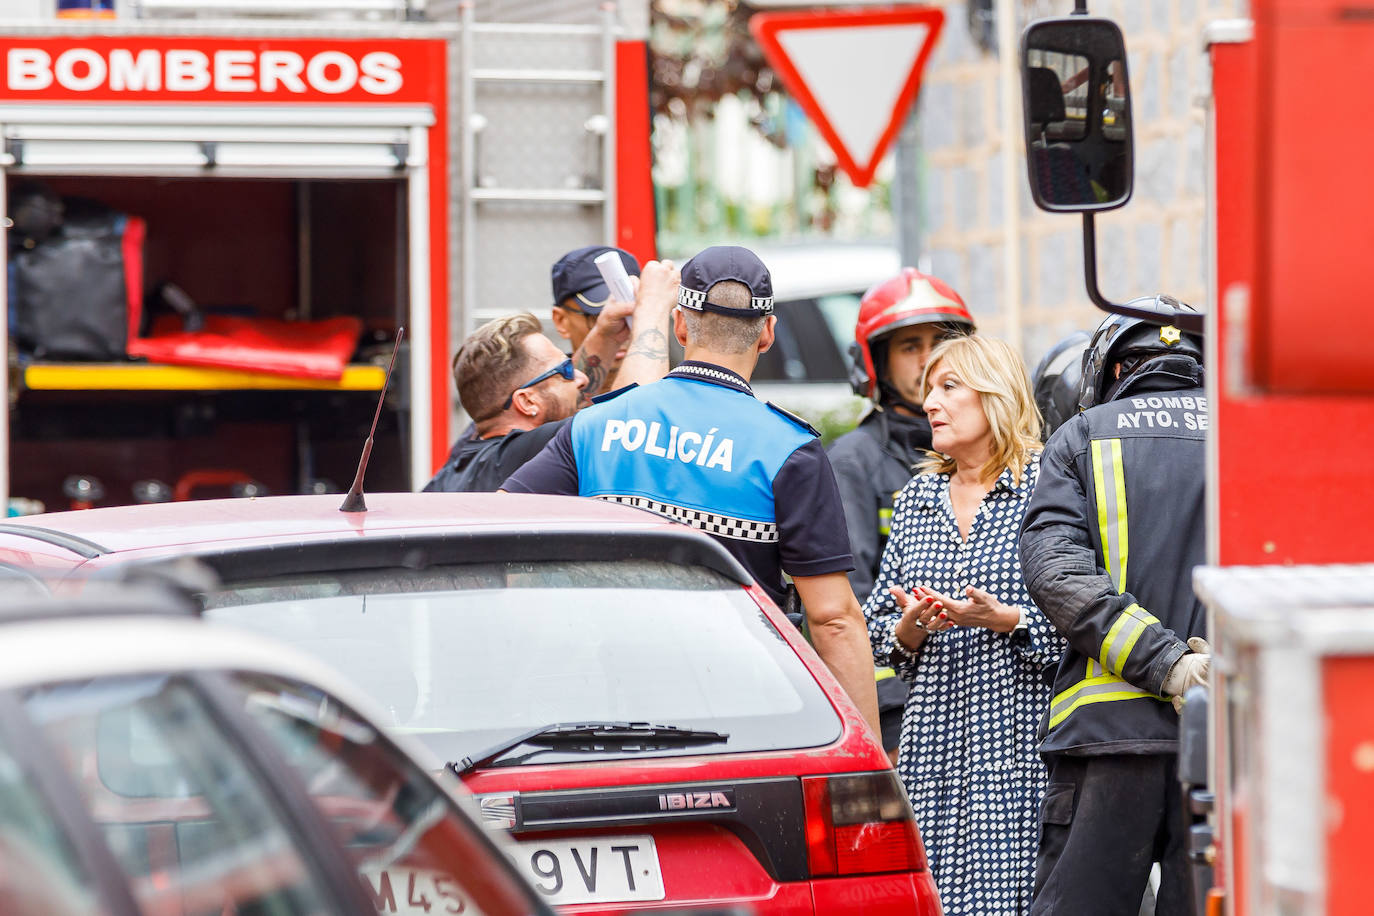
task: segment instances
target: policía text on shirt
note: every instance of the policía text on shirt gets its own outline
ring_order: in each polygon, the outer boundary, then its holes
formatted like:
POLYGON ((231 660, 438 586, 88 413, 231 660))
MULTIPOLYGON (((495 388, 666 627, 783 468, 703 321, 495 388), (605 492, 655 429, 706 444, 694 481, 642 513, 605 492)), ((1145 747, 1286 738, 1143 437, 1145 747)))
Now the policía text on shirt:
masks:
POLYGON ((627 453, 642 450, 645 455, 710 468, 720 467, 726 472, 732 471, 734 440, 728 437, 716 439, 718 428, 714 427, 704 434, 689 430, 682 430, 674 424, 668 427, 665 444, 663 425, 658 421, 647 422, 638 418, 625 420, 611 419, 606 422, 601 447, 601 452, 609 452, 614 444, 627 453))

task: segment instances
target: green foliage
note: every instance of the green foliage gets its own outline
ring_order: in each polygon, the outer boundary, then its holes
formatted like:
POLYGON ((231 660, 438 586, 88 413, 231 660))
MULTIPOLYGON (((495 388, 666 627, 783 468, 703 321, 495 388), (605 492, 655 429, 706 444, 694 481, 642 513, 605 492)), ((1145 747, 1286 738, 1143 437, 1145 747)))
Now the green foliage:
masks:
POLYGON ((828 447, 838 438, 854 429, 864 410, 865 402, 856 398, 852 405, 825 411, 808 418, 814 427, 820 432, 823 444, 828 447))

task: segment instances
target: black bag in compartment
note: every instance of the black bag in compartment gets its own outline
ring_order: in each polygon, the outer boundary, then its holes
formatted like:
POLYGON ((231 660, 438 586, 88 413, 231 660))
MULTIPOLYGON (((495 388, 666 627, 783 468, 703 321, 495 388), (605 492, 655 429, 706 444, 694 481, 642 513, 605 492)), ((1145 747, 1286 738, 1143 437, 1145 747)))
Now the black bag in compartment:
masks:
POLYGON ((95 202, 65 198, 61 223, 51 233, 11 233, 10 253, 11 332, 20 351, 39 359, 70 360, 113 360, 126 358, 129 335, 137 333, 142 301, 142 254, 145 229, 142 219, 119 213, 95 202))

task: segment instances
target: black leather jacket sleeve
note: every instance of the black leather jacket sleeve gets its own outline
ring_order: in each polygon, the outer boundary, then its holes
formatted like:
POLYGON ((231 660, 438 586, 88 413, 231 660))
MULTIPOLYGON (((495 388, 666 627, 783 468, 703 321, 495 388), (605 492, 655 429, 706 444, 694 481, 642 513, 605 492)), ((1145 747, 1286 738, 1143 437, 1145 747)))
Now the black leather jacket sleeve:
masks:
MULTIPOLYGON (((1053 435, 1042 456, 1040 476, 1023 522, 1019 549, 1023 573, 1031 597, 1077 652, 1090 659, 1099 658, 1114 623, 1125 610, 1138 603, 1129 590, 1118 594, 1107 571, 1100 562, 1090 528, 1097 515, 1087 490, 1092 484, 1084 457, 1088 447, 1088 426, 1080 414, 1053 435)), ((1153 625, 1145 630, 1119 675, 1130 684, 1160 696, 1164 677, 1187 648, 1170 629, 1153 625)))

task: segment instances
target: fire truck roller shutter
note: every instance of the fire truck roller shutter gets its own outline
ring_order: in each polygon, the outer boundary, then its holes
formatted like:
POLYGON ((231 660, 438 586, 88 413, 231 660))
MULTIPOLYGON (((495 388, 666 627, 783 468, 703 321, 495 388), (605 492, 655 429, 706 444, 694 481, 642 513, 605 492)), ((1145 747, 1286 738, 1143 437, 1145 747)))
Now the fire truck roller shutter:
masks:
POLYGON ((10 168, 28 173, 141 174, 245 177, 394 177, 402 170, 426 165, 427 151, 422 132, 436 122, 429 106, 278 106, 207 106, 18 105, 0 107, 6 150, 14 160, 10 168))

